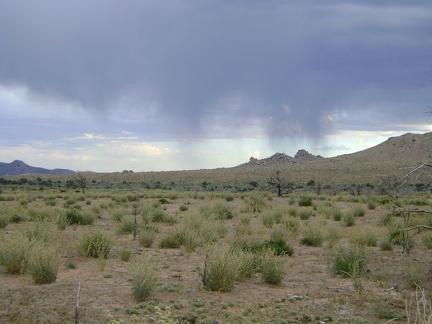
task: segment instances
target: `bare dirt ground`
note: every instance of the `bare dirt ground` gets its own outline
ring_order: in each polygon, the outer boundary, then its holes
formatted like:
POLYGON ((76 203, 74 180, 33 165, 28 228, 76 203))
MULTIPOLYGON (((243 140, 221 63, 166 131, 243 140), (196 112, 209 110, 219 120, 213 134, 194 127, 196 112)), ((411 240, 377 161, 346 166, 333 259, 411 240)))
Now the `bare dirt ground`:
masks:
MULTIPOLYGON (((356 290, 351 278, 333 274, 331 267, 332 248, 326 239, 321 247, 311 247, 300 244, 300 239, 310 225, 317 226, 325 232, 330 228, 336 228, 342 237, 337 245, 346 243, 359 231, 376 231, 380 242, 386 238, 388 231, 378 220, 389 211, 388 205, 378 205, 376 209, 366 211, 366 216, 356 218, 355 226, 345 227, 339 222, 315 212, 309 220, 299 220, 300 228, 297 234, 292 234, 287 241, 295 250, 293 256, 283 256, 286 273, 281 285, 275 286, 264 283, 258 275, 238 283, 231 292, 210 292, 204 288, 200 274, 203 269, 207 249, 204 245, 189 254, 182 249, 162 249, 158 247, 158 239, 177 225, 158 224, 160 231, 151 249, 141 247, 131 234, 125 235, 115 234, 115 226, 108 209, 104 210, 92 226, 69 226, 63 231, 56 230, 52 243, 62 257, 62 263, 55 283, 44 285, 34 285, 29 275, 7 275, 0 266, 0 323, 69 323, 74 321, 78 281, 81 288, 79 300, 79 318, 81 323, 102 323, 120 321, 125 323, 140 322, 152 322, 169 323, 168 318, 182 318, 191 322, 204 323, 385 323, 395 317, 406 314, 406 303, 415 289, 411 279, 417 275, 420 285, 428 292, 432 288, 430 266, 432 260, 430 251, 423 246, 419 237, 410 254, 402 253, 400 246, 394 246, 393 251, 383 251, 377 246, 367 247, 367 269, 361 280, 361 290, 356 290), (159 286, 146 301, 139 303, 132 297, 129 266, 136 260, 151 255, 158 268, 159 286), (90 227, 96 227, 114 235, 116 242, 107 260, 92 259, 80 256, 76 248, 79 235, 90 227), (120 261, 119 250, 130 250, 132 254, 130 261, 120 261), (68 268, 68 264, 74 264, 76 269, 68 268)), ((268 240, 273 229, 262 226, 261 214, 244 211, 245 201, 238 196, 231 203, 217 197, 209 196, 204 199, 178 198, 166 205, 166 212, 177 217, 179 221, 188 214, 198 212, 201 206, 220 202, 231 207, 235 214, 234 218, 223 222, 229 229, 227 234, 218 240, 217 245, 229 245, 237 234, 235 229, 241 226, 240 217, 249 216, 251 220, 252 235, 268 240), (186 204, 190 208, 184 212, 178 212, 181 204, 186 204)), ((30 221, 16 224, 10 224, 0 235, 13 235, 27 226, 31 226, 30 221)), ((288 198, 275 198, 266 202, 266 209, 278 205, 289 209, 288 198)), ((357 204, 365 206, 362 202, 356 203, 336 201, 329 197, 331 204, 345 210, 357 204)), ((96 198, 91 201, 91 206, 106 204, 108 198, 96 198)), ((40 199, 30 204, 43 204, 40 199)), ((313 201, 318 206, 325 201, 313 201)), ((401 323, 407 319, 401 316, 401 323)), ((58 197, 58 207, 62 203, 58 197)), ((84 209, 91 207, 83 205, 84 209)))

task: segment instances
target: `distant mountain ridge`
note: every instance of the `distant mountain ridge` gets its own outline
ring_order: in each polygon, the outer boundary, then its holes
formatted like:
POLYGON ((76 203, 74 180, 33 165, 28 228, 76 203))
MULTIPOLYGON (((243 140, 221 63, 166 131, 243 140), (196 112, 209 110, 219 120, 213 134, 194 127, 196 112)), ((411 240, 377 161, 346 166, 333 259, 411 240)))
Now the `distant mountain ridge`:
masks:
POLYGON ((9 163, 0 162, 0 176, 11 176, 25 174, 55 174, 53 175, 70 174, 75 173, 75 171, 67 169, 58 169, 60 168, 53 169, 49 169, 38 167, 31 166, 19 160, 14 161, 9 163))

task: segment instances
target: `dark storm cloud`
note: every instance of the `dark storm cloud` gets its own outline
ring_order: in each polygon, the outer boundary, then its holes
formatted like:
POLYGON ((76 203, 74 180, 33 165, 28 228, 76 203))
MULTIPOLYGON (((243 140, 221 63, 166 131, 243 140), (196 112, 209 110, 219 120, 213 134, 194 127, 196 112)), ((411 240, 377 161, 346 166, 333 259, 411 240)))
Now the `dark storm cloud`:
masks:
MULTIPOLYGON (((267 131, 267 135, 276 137, 309 135, 314 136, 326 131, 334 123, 324 123, 325 115, 348 112, 348 116, 368 106, 390 115, 397 121, 403 121, 407 114, 418 108, 420 115, 426 105, 432 102, 432 66, 430 58, 432 47, 432 6, 422 1, 395 1, 378 5, 372 1, 162 1, 73 1, 5 1, 0 3, 0 84, 25 86, 36 95, 70 103, 105 113, 120 106, 125 97, 132 98, 134 119, 145 118, 149 106, 157 107, 157 115, 180 136, 206 132, 202 120, 212 123, 212 114, 230 112, 234 108, 226 106, 215 107, 222 102, 228 105, 224 98, 237 97, 247 98, 236 109, 231 121, 225 118, 227 133, 243 118, 259 118, 267 131)), ((351 120, 353 126, 364 127, 351 120)), ((364 119, 363 123, 375 123, 364 119)))

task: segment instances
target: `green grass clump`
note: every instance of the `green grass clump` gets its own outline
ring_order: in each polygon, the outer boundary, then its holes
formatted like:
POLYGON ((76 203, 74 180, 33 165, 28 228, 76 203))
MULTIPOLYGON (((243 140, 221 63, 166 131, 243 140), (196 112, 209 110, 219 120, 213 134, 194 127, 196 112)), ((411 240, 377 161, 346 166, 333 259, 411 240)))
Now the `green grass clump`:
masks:
POLYGON ((290 206, 288 209, 288 215, 294 217, 296 217, 298 213, 297 207, 295 206, 290 206))
POLYGON ((356 273, 362 273, 366 268, 366 254, 364 248, 359 246, 353 245, 346 246, 342 246, 335 250, 333 257, 333 271, 337 274, 341 274, 347 276, 352 276, 356 273))
POLYGON ((134 231, 134 220, 132 219, 122 219, 122 220, 117 226, 116 233, 121 235, 132 234, 134 231))
POLYGON ((151 259, 147 258, 136 262, 137 263, 132 264, 130 269, 131 275, 132 294, 134 298, 137 302, 141 302, 147 299, 155 289, 157 285, 158 278, 157 277, 157 271, 151 259))
POLYGON ((181 233, 180 233, 176 231, 172 231, 174 232, 168 234, 163 237, 159 243, 159 247, 162 248, 169 248, 173 249, 178 248, 182 245, 182 240, 181 233))
POLYGON ((343 215, 342 211, 338 208, 334 207, 333 209, 332 207, 332 213, 334 221, 341 221, 343 217, 343 215))
POLYGON ((284 263, 282 259, 274 254, 272 250, 266 250, 261 256, 261 268, 260 273, 261 271, 262 280, 267 283, 273 285, 280 285, 286 273, 284 267, 284 263))
POLYGON ((204 206, 200 208, 200 212, 204 218, 210 218, 218 220, 223 220, 232 219, 234 216, 234 214, 231 207, 223 204, 221 203, 217 203, 212 206, 204 206))
POLYGON ((59 214, 56 221, 57 227, 60 230, 65 230, 69 224, 69 222, 66 216, 66 214, 62 213, 63 214, 59 214))
POLYGON ((119 251, 120 260, 125 262, 129 261, 130 257, 132 253, 130 250, 123 250, 119 251))
POLYGON ((299 212, 299 218, 302 220, 308 220, 312 214, 313 213, 309 210, 303 210, 299 212))
POLYGON ((285 240, 281 239, 276 239, 274 240, 266 240, 265 242, 261 243, 253 243, 249 244, 245 243, 241 246, 242 250, 247 251, 254 253, 258 253, 256 252, 271 250, 276 255, 286 255, 290 256, 294 253, 294 249, 289 245, 287 244, 285 240))
POLYGON ((184 204, 182 204, 179 208, 180 211, 187 211, 188 210, 188 206, 184 204))
POLYGON ((384 240, 379 243, 379 246, 382 251, 392 251, 393 249, 393 244, 388 240, 384 240))
POLYGON ((301 196, 299 201, 298 204, 299 206, 310 207, 312 206, 313 201, 312 197, 308 196, 301 196))
POLYGON ((114 242, 113 238, 109 235, 100 231, 94 230, 84 234, 79 241, 79 245, 78 249, 80 254, 86 257, 99 258, 107 259, 114 242))
POLYGON ((233 201, 234 200, 234 196, 232 194, 228 194, 225 196, 225 200, 228 202, 233 201))
POLYGON ((319 247, 323 244, 324 240, 324 236, 323 235, 319 230, 313 229, 310 228, 306 235, 305 236, 301 238, 300 243, 303 245, 315 247, 319 247))
POLYGON ((72 225, 72 224, 77 225, 90 225, 94 223, 94 217, 91 215, 82 213, 79 209, 74 207, 75 208, 68 208, 65 213, 65 216, 68 223, 72 225))
POLYGON ((6 214, 1 214, 0 217, 0 229, 5 229, 7 226, 9 222, 9 216, 6 214))
POLYGON ((354 217, 363 217, 365 214, 366 213, 364 207, 360 205, 359 205, 355 206, 355 207, 351 209, 351 211, 354 217))
POLYGON ((261 217, 262 222, 265 227, 270 228, 276 223, 276 219, 274 214, 270 211, 266 211, 268 212, 263 213, 261 217))
POLYGON ((343 216, 342 222, 343 220, 343 225, 346 227, 350 227, 355 225, 355 217, 354 215, 351 211, 347 211, 343 216))
POLYGON ((361 231, 354 233, 350 241, 352 244, 362 246, 369 246, 376 247, 378 243, 378 238, 376 234, 371 230, 367 230, 369 231, 361 231))
POLYGON ((422 238, 423 245, 428 249, 432 249, 432 235, 430 234, 425 234, 422 238))

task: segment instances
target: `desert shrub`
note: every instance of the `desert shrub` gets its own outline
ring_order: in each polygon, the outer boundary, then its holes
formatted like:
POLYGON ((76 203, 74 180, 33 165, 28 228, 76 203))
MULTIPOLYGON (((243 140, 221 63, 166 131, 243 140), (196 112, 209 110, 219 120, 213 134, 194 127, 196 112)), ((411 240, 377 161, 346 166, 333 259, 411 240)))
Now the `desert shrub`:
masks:
POLYGON ((159 201, 161 204, 169 204, 170 202, 165 198, 160 198, 159 201))
POLYGON ((309 246, 318 247, 322 245, 324 241, 324 237, 320 230, 313 228, 309 227, 307 233, 301 238, 300 243, 303 245, 309 246))
POLYGON ((93 230, 89 232, 84 234, 79 240, 79 245, 78 249, 80 254, 86 257, 100 258, 107 259, 114 242, 113 238, 108 234, 97 230, 93 230))
POLYGON ((18 223, 22 222, 27 221, 27 217, 22 213, 17 211, 11 211, 10 215, 9 216, 9 222, 12 223, 18 223))
POLYGON ((359 246, 353 245, 349 245, 347 246, 342 246, 335 250, 332 260, 333 262, 333 271, 337 274, 341 274, 347 276, 352 276, 356 272, 362 273, 366 268, 366 254, 364 248, 359 246))
POLYGON ((78 208, 74 207, 75 208, 68 208, 65 213, 66 217, 67 220, 69 224, 82 225, 90 225, 94 223, 94 218, 92 215, 88 214, 83 214, 78 208))
POLYGON ((150 248, 152 245, 153 244, 156 233, 151 231, 141 231, 138 235, 137 239, 140 246, 147 248, 150 248))
POLYGON ((414 247, 414 241, 409 232, 399 228, 389 228, 389 236, 388 234, 389 241, 393 244, 400 245, 407 249, 410 249, 414 247))
POLYGON ((286 241, 289 237, 288 232, 280 225, 278 226, 273 228, 271 235, 271 240, 281 240, 286 241))
POLYGON ((152 222, 161 223, 170 223, 171 221, 168 216, 163 209, 159 208, 154 208, 151 213, 150 215, 151 219, 152 222))
POLYGON ((234 248, 233 253, 237 253, 237 259, 240 265, 239 273, 237 279, 240 281, 247 278, 251 278, 255 274, 261 271, 262 263, 262 259, 260 254, 254 253, 249 252, 234 248))
POLYGON ((291 233, 295 235, 298 233, 300 225, 298 219, 291 217, 283 217, 281 221, 281 226, 287 230, 291 233))
POLYGON ((164 236, 159 243, 159 247, 162 248, 179 248, 182 244, 182 240, 181 233, 177 231, 174 231, 164 236))
POLYGON ((46 284, 54 282, 56 280, 58 271, 60 266, 60 258, 54 248, 50 248, 44 244, 39 243, 37 244, 33 244, 29 251, 27 255, 26 262, 26 266, 27 270, 31 275, 33 279, 36 284, 46 284))
POLYGON ((269 284, 274 285, 279 285, 282 281, 285 275, 284 265, 283 258, 276 256, 272 250, 267 250, 262 253, 260 257, 261 257, 261 267, 260 271, 263 281, 269 284))
POLYGON ((2 229, 6 228, 9 222, 9 216, 6 214, 0 214, 0 229, 2 229))
POLYGON ((359 205, 355 206, 355 207, 351 209, 351 211, 354 217, 363 217, 365 214, 365 210, 363 206, 359 205))
POLYGON ((179 208, 180 211, 187 211, 188 210, 188 206, 184 204, 182 204, 179 208))
POLYGON ((332 208, 331 208, 328 206, 318 206, 317 209, 320 215, 321 214, 325 219, 329 219, 332 215, 332 208))
POLYGON ((77 268, 76 264, 72 263, 67 263, 65 267, 68 269, 76 269, 77 268))
POLYGON ((350 227, 355 225, 355 218, 354 214, 350 211, 347 211, 343 216, 342 222, 343 220, 343 225, 346 227, 350 227))
POLYGON ((23 232, 24 236, 28 239, 29 242, 39 241, 43 242, 47 242, 51 239, 53 230, 52 229, 51 223, 44 221, 40 222, 38 222, 34 224, 23 232))
POLYGON ((124 216, 124 210, 120 209, 115 209, 117 210, 113 210, 111 214, 113 221, 117 222, 121 222, 124 216))
POLYGON ((386 213, 385 215, 381 216, 378 223, 382 226, 389 226, 393 224, 393 220, 394 214, 392 213, 386 213))
POLYGON ((132 219, 122 219, 122 220, 117 226, 116 233, 121 235, 130 234, 134 232, 134 220, 132 219))
POLYGON ((422 237, 422 241, 424 245, 427 249, 432 249, 432 235, 430 234, 426 234, 422 237))
POLYGON ((378 242, 378 240, 377 235, 371 230, 367 230, 369 231, 362 231, 354 233, 350 240, 351 243, 355 245, 364 246, 369 246, 376 247, 378 242))
POLYGON ((27 213, 30 221, 47 221, 51 220, 52 216, 52 212, 50 209, 44 208, 30 208, 32 209, 28 209, 27 213))
POLYGON ((290 206, 288 209, 288 215, 294 217, 296 217, 298 213, 297 207, 295 206, 290 206))
POLYGON ((380 249, 383 251, 391 251, 393 250, 393 246, 392 243, 388 240, 384 240, 386 241, 381 241, 379 244, 380 249))
POLYGON ((343 217, 343 215, 342 211, 338 208, 334 207, 333 209, 332 207, 332 213, 334 221, 341 221, 343 217))
POLYGON ((275 240, 271 240, 265 241, 262 245, 260 249, 263 250, 271 250, 276 255, 286 255, 290 256, 294 253, 294 249, 289 245, 287 244, 285 240, 281 239, 277 239, 275 240))
POLYGON ((19 274, 24 271, 26 254, 30 246, 30 244, 27 238, 21 235, 16 235, 12 236, 4 236, 0 241, 0 264, 4 266, 5 272, 11 274, 19 274))
POLYGON ((274 216, 270 211, 266 211, 268 212, 263 213, 261 217, 262 222, 265 227, 270 228, 274 225, 276 221, 274 216))
POLYGON ((393 321, 403 320, 406 319, 406 315, 398 310, 394 309, 395 306, 391 303, 382 301, 375 303, 374 309, 376 316, 381 319, 387 319, 393 321))
POLYGON ((309 219, 312 214, 312 211, 308 210, 302 210, 301 212, 300 210, 299 217, 301 220, 305 220, 309 219))
POLYGON ((299 201, 298 204, 300 206, 308 207, 312 206, 313 200, 311 196, 307 196, 303 195, 305 196, 301 196, 299 201))
POLYGON ((150 258, 146 258, 138 261, 132 264, 130 268, 131 276, 132 294, 134 298, 137 302, 141 302, 148 298, 155 289, 157 285, 158 278, 157 277, 157 271, 153 262, 150 258))
POLYGON ((290 205, 294 205, 295 203, 295 197, 293 196, 289 196, 288 199, 288 204, 290 205))
POLYGON ((266 205, 266 200, 264 194, 262 193, 255 192, 245 199, 246 207, 247 205, 246 211, 257 212, 261 212, 266 205))
POLYGON ((69 222, 67 218, 65 213, 61 213, 63 214, 59 214, 56 221, 57 228, 60 230, 65 230, 69 224, 69 222))
POLYGON ((225 199, 228 203, 229 202, 234 200, 234 196, 232 194, 229 194, 225 195, 225 199))
POLYGON ((120 250, 119 252, 120 260, 125 262, 129 261, 131 254, 132 254, 130 250, 120 250))
POLYGON ((251 221, 251 217, 249 216, 242 216, 240 219, 241 225, 245 225, 243 226, 249 225, 251 221))
POLYGON ((341 235, 337 227, 330 227, 327 232, 326 239, 330 248, 332 248, 340 241, 341 237, 341 235))
POLYGON ((219 220, 223 220, 232 219, 234 215, 231 207, 228 206, 221 203, 217 203, 212 206, 205 206, 201 208, 200 207, 200 212, 204 218, 211 218, 219 220))
POLYGON ((55 197, 49 197, 49 198, 45 200, 45 205, 53 207, 56 205, 57 205, 57 203, 55 199, 55 197))
POLYGON ((211 291, 219 291, 228 292, 233 289, 236 281, 240 274, 241 265, 238 261, 238 252, 228 249, 212 248, 207 252, 204 268, 202 275, 202 280, 205 287, 211 291))
POLYGON ((369 199, 367 202, 367 206, 369 210, 374 210, 376 207, 376 201, 372 199, 369 199))
POLYGON ((277 255, 286 255, 290 256, 294 253, 294 249, 282 239, 278 239, 274 240, 267 240, 261 243, 253 242, 248 243, 243 241, 243 246, 240 246, 242 250, 254 253, 270 250, 277 255))

